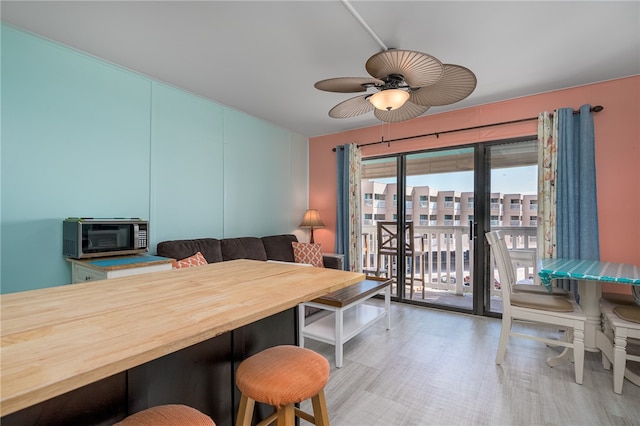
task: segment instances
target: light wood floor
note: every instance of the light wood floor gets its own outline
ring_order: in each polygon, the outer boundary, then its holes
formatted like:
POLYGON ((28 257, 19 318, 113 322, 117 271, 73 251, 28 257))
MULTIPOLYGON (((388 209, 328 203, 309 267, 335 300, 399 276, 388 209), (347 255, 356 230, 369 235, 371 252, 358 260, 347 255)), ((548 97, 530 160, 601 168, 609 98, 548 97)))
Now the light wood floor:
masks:
MULTIPOLYGON (((509 342, 503 366, 494 364, 500 329, 500 320, 392 303, 392 330, 386 331, 382 320, 348 342, 344 348, 344 364, 340 370, 335 367, 334 346, 306 339, 305 346, 324 355, 331 364, 331 376, 325 391, 332 426, 403 425, 640 425, 640 388, 625 380, 622 396, 613 393, 612 373, 602 368, 599 354, 586 353, 583 385, 575 384, 573 364, 568 363, 554 368, 547 367, 545 358, 560 351, 526 339, 512 338, 509 342)), ((311 411, 310 402, 302 402, 302 408, 311 411)))

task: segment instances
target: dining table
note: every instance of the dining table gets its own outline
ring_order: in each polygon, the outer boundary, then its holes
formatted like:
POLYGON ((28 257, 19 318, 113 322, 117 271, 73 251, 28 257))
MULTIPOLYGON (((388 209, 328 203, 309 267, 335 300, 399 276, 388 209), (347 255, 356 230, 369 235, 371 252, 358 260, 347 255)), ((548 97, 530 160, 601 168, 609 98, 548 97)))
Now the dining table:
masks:
MULTIPOLYGON (((630 286, 636 303, 640 305, 640 266, 629 264, 596 260, 559 258, 541 259, 538 265, 538 271, 542 284, 550 291, 553 280, 562 279, 576 280, 578 284, 578 294, 577 301, 586 317, 584 342, 586 351, 604 353, 611 361, 613 350, 612 343, 602 330, 600 300, 602 296, 602 283, 611 283, 624 286, 630 286)), ((549 365, 557 365, 568 359, 568 352, 564 351, 560 356, 548 360, 549 365)), ((624 375, 634 383, 640 386, 640 377, 632 374, 624 375)))

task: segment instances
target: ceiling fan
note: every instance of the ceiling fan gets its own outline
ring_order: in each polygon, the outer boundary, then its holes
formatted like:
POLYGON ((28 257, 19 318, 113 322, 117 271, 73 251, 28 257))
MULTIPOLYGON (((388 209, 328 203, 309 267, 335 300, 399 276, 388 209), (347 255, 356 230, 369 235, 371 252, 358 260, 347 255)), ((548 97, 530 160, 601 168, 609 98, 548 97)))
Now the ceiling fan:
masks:
POLYGON ((462 100, 471 94, 476 86, 477 80, 473 72, 463 66, 442 63, 436 58, 427 54, 410 50, 389 49, 375 54, 368 59, 365 65, 366 70, 373 77, 347 77, 333 78, 319 81, 314 85, 317 89, 330 92, 347 93, 365 92, 372 87, 376 92, 351 98, 336 105, 329 112, 329 116, 335 118, 349 118, 364 114, 372 110, 378 119, 385 122, 399 122, 414 118, 424 113, 432 106, 448 105, 462 100))

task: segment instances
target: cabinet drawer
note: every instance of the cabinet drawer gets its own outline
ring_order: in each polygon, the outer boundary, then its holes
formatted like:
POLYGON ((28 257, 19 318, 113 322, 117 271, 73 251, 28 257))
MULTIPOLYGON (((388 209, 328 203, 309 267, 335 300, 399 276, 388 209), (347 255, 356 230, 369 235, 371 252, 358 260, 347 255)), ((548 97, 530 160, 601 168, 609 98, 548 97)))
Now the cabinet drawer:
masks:
POLYGON ((106 274, 96 270, 78 265, 74 265, 74 271, 73 282, 76 283, 106 279, 106 274))

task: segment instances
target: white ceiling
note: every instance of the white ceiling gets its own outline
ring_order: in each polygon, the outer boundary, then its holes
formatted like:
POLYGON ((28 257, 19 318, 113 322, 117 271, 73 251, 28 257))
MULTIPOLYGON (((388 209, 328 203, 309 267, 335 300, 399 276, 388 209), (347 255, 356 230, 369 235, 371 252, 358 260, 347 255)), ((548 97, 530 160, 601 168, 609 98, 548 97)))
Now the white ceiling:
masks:
MULTIPOLYGON (((316 81, 336 77, 368 77, 364 65, 368 58, 382 49, 340 1, 42 1, 4 1, 0 3, 2 21, 86 52, 307 136, 316 136, 379 124, 371 112, 357 118, 335 119, 328 117, 328 111, 336 104, 358 94, 342 94, 318 91, 313 86, 316 81)), ((479 1, 353 1, 349 3, 388 48, 415 50, 431 54, 443 62, 462 65, 472 70, 478 78, 477 88, 468 98, 454 105, 430 108, 426 115, 585 84, 640 74, 640 1, 586 1, 491 2, 479 1)))

